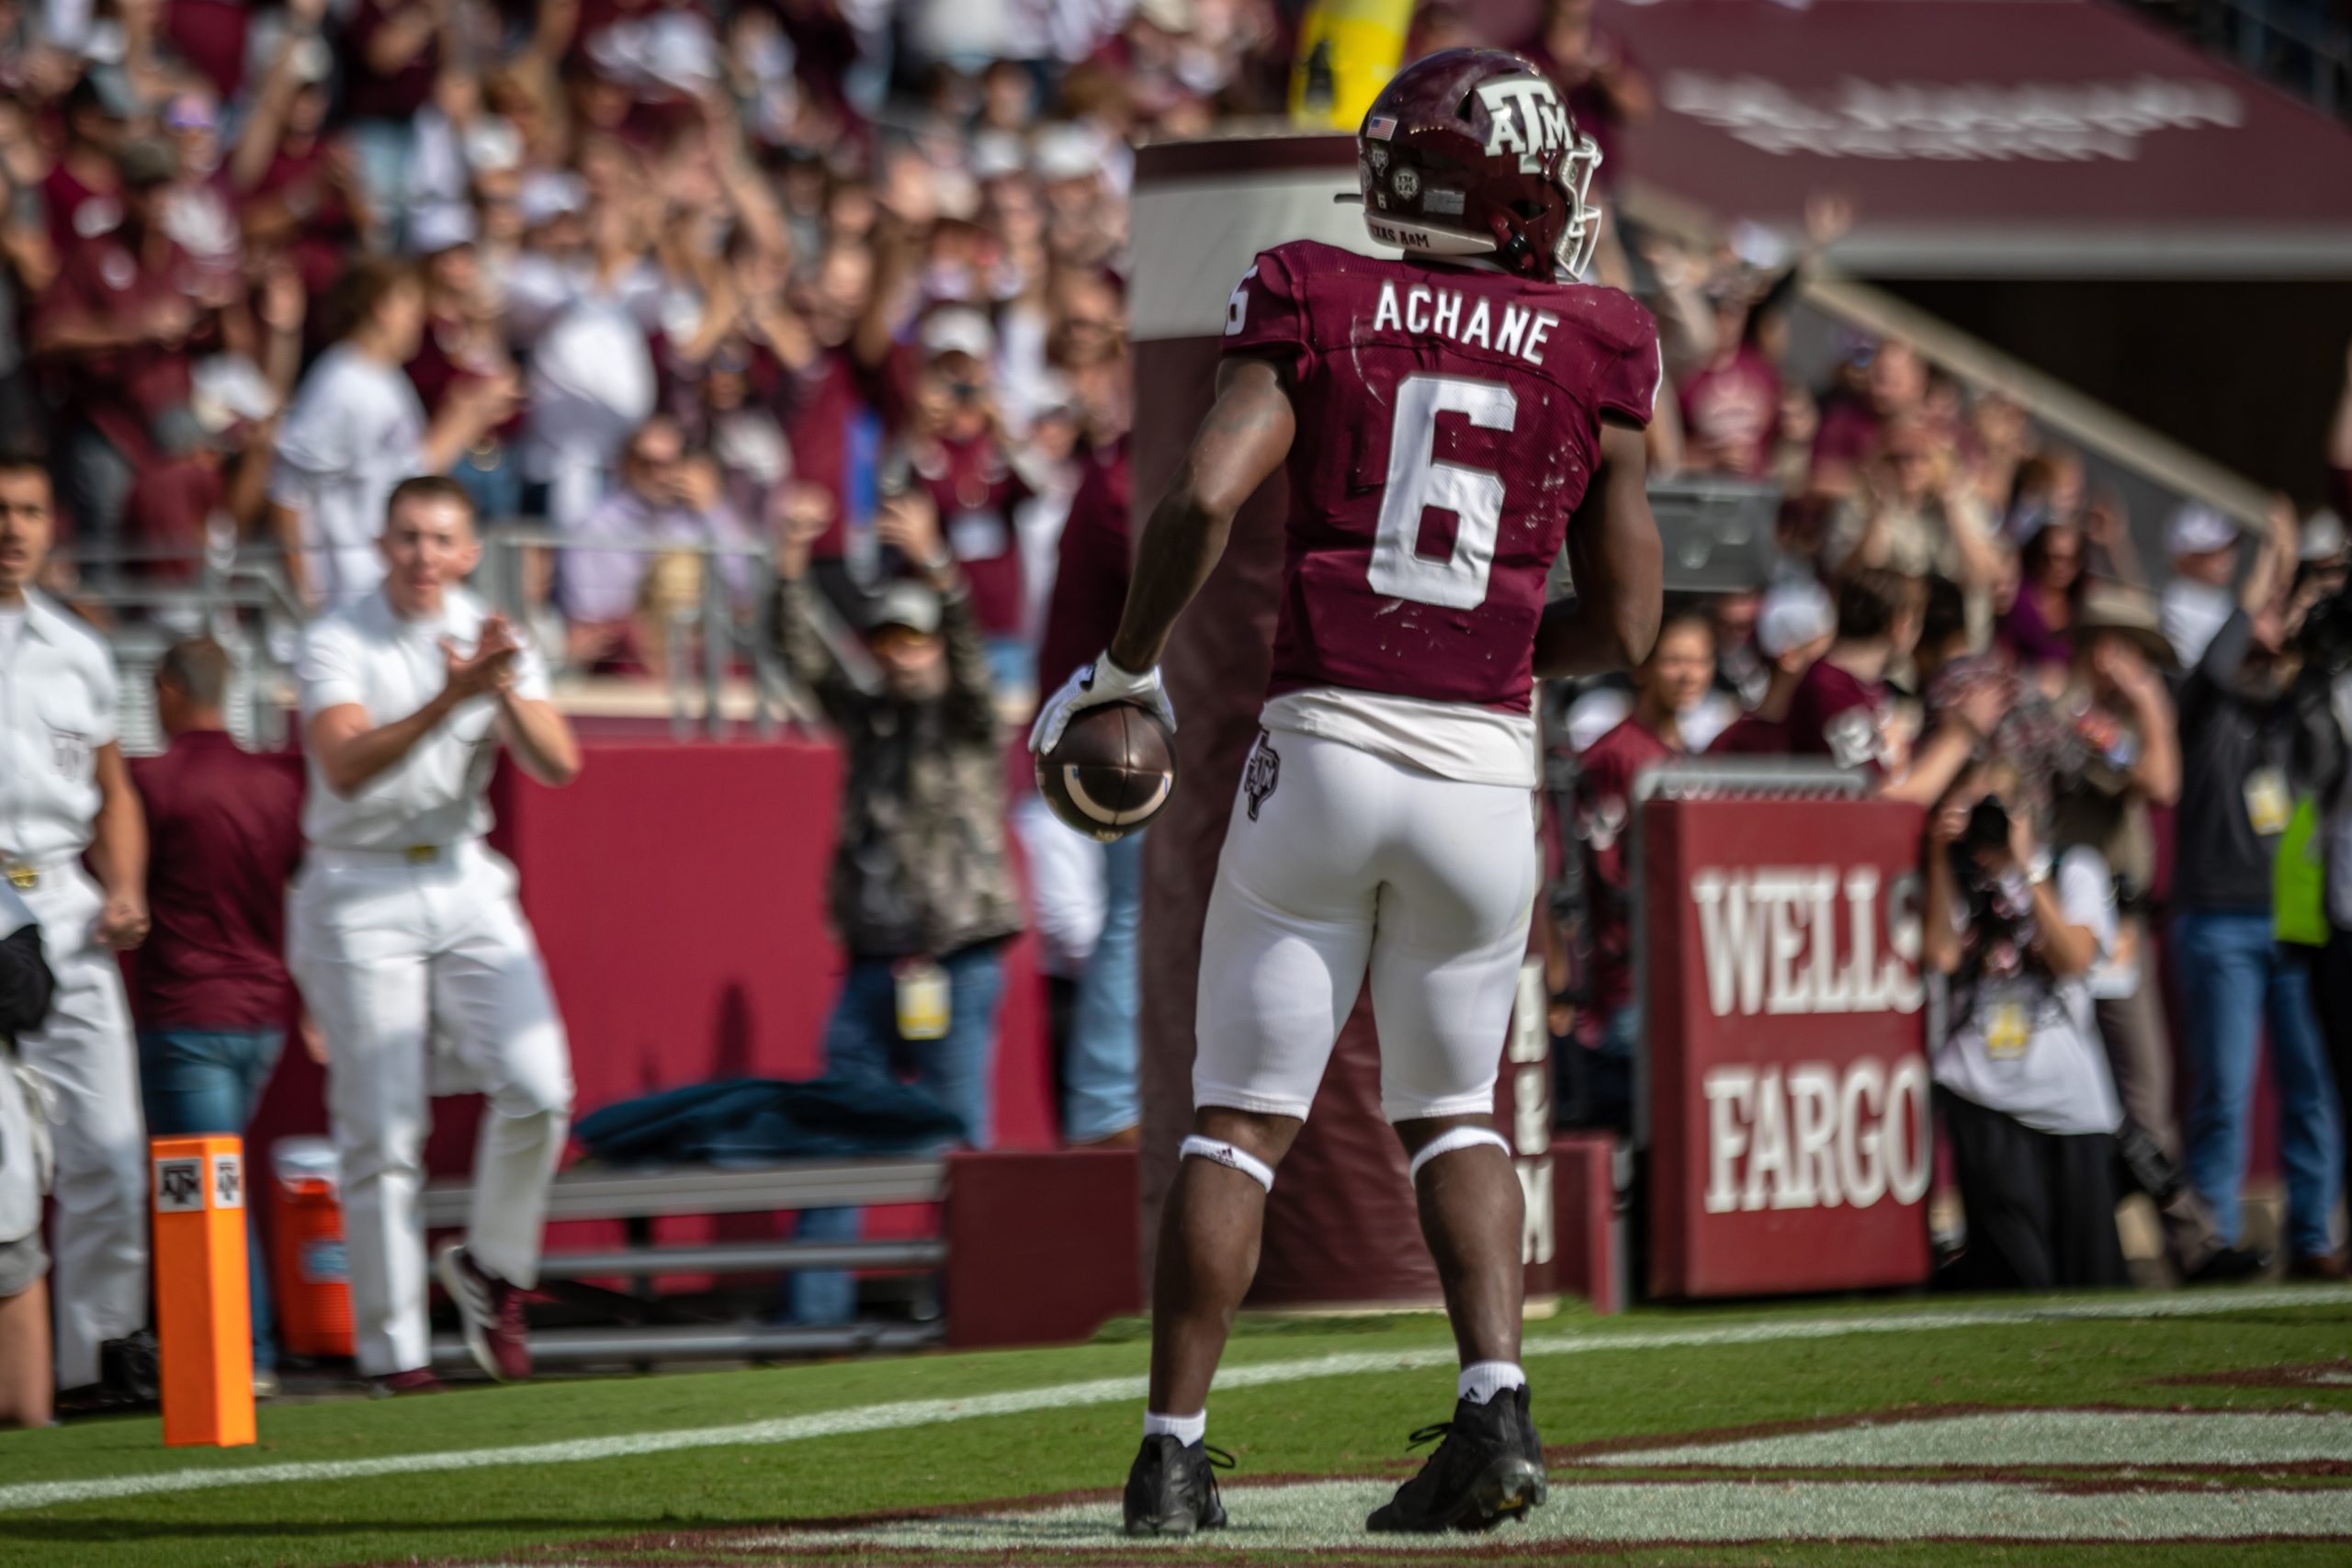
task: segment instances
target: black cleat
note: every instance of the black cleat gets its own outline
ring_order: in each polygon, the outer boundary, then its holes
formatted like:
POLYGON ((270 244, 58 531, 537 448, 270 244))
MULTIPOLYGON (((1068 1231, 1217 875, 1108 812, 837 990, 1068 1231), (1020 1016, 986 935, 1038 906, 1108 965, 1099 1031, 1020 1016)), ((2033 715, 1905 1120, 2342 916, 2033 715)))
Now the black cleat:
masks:
POLYGON ((1445 1530, 1483 1531, 1545 1502, 1547 1483, 1540 1442, 1529 1412, 1529 1391, 1523 1386, 1497 1395, 1483 1404, 1458 1400, 1453 1420, 1413 1432, 1412 1444, 1443 1438, 1419 1473, 1400 1486, 1393 1499, 1370 1516, 1366 1529, 1377 1532, 1430 1533, 1445 1530))
POLYGON ((1129 1536, 1189 1536, 1200 1529, 1223 1528, 1227 1522, 1214 1473, 1216 1469, 1234 1469, 1233 1456, 1200 1442, 1186 1446, 1170 1434, 1146 1436, 1130 1471, 1124 1495, 1125 1532, 1129 1536))

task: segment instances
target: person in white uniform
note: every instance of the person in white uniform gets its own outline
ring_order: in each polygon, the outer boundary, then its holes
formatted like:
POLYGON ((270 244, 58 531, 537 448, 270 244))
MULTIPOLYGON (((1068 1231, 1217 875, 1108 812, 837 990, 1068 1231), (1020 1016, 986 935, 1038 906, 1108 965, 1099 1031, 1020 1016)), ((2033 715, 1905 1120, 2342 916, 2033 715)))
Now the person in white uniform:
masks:
POLYGON ((474 1360, 502 1381, 529 1375, 522 1298, 536 1282, 547 1190, 565 1142, 573 1089, 566 1038, 509 863, 482 844, 492 818, 483 795, 502 744, 527 776, 558 787, 578 775, 581 756, 568 723, 550 703, 544 663, 506 622, 460 585, 481 555, 470 501, 454 479, 419 476, 391 490, 379 545, 386 574, 375 592, 309 628, 299 662, 300 703, 309 772, 305 863, 288 895, 288 965, 325 1042, 332 1129, 340 1157, 359 1371, 389 1393, 432 1391, 420 1192, 430 1092, 477 1089, 486 1095, 467 1238, 443 1247, 437 1273, 458 1307, 474 1360))
POLYGON ((134 1044, 115 950, 135 947, 146 933, 144 821, 117 739, 118 677, 107 648, 88 627, 33 590, 54 536, 51 479, 38 463, 0 456, 0 870, 40 922, 57 992, 47 1024, 18 1041, 22 1061, 44 1084, 55 1115, 55 1258, 53 1286, 57 1387, 70 1392, 99 1383, 101 1345, 136 1333, 148 1318, 145 1144, 134 1044))

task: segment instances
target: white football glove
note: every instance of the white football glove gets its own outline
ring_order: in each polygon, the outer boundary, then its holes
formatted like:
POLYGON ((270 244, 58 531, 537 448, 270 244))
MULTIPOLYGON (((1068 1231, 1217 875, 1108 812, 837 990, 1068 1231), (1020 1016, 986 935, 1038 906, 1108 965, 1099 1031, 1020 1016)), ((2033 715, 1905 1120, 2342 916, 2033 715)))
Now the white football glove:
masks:
POLYGON ((1057 746, 1073 716, 1082 709, 1119 701, 1131 701, 1154 710, 1173 732, 1177 723, 1158 668, 1138 675, 1118 667, 1106 653, 1072 674, 1041 706, 1028 741, 1033 753, 1041 755, 1057 746))

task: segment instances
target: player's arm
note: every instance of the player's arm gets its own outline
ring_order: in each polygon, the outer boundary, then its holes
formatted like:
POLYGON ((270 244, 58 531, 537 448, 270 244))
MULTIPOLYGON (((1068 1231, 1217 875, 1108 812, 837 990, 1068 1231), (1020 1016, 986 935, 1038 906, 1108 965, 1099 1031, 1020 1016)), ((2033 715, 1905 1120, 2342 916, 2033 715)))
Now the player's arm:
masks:
POLYGON ((413 713, 378 726, 359 702, 340 702, 321 707, 304 725, 304 744, 331 792, 346 798, 394 766, 465 701, 500 692, 510 679, 520 649, 502 616, 492 615, 484 622, 481 639, 472 654, 463 655, 445 644, 445 686, 413 713))
POLYGON ((1238 356, 1224 360, 1217 378, 1217 396, 1180 469, 1151 514, 1137 543, 1135 569, 1119 628, 1108 649, 1112 661, 1125 671, 1148 671, 1158 665, 1174 625, 1222 556, 1237 512, 1288 455, 1295 434, 1295 412, 1279 370, 1268 361, 1238 356))
POLYGON ((1575 514, 1566 539, 1577 597, 1547 605, 1536 639, 1534 673, 1544 680, 1633 669, 1649 655, 1662 615, 1662 548, 1646 494, 1646 449, 1644 433, 1628 425, 1603 423, 1599 470, 1575 514))
POLYGON ((581 773, 582 758, 576 737, 568 720, 548 698, 518 696, 510 686, 498 691, 500 735, 524 774, 547 786, 560 788, 571 784, 581 773))
POLYGON ((1136 542, 1134 570, 1120 625, 1104 657, 1074 675, 1042 707, 1031 739, 1033 750, 1050 750, 1075 711, 1106 702, 1133 699, 1156 705, 1173 725, 1157 668, 1175 623, 1220 558, 1238 509, 1287 457, 1296 433, 1295 412, 1280 370, 1267 360, 1235 355, 1225 359, 1219 368, 1215 403, 1136 542))
POLYGON ((148 844, 143 811, 119 742, 109 741, 96 751, 95 774, 102 795, 87 859, 106 897, 96 929, 98 939, 112 948, 135 949, 148 933, 149 915, 145 893, 148 844))

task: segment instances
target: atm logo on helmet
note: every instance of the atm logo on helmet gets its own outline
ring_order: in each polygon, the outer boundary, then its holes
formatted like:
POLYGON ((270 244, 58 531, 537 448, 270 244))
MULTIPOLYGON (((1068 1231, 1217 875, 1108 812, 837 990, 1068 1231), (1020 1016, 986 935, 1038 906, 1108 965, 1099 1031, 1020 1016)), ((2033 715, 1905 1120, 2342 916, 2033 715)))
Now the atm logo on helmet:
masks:
POLYGON ((1555 152, 1565 154, 1572 151, 1574 137, 1567 107, 1560 100, 1552 84, 1543 78, 1512 76, 1479 84, 1475 90, 1488 114, 1489 130, 1485 151, 1489 156, 1518 152, 1521 173, 1541 173, 1544 153, 1555 152))

